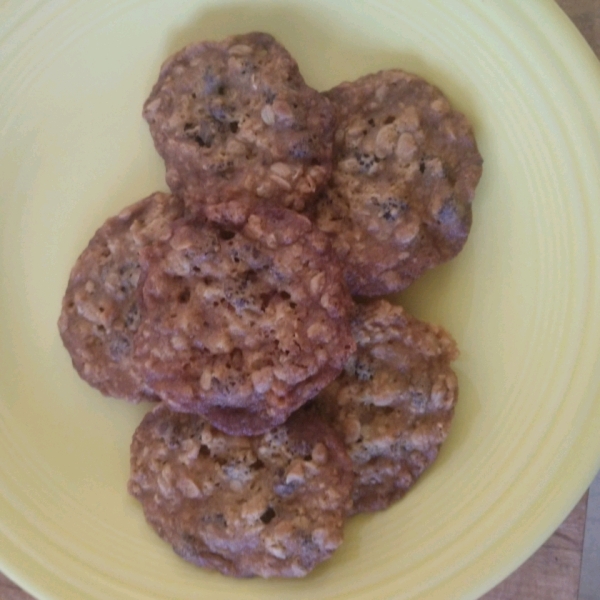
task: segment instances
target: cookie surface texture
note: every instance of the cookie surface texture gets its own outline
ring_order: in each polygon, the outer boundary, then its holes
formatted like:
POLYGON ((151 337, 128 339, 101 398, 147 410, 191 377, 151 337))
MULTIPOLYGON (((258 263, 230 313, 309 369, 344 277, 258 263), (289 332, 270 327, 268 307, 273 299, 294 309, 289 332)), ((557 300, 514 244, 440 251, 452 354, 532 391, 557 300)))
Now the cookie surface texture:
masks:
POLYGON ((156 260, 148 258, 148 274, 142 290, 146 313, 137 347, 139 361, 145 365, 144 377, 148 385, 175 410, 203 414, 213 424, 227 433, 249 435, 261 433, 280 423, 335 378, 355 348, 348 316, 353 306, 344 283, 340 265, 330 248, 327 238, 307 218, 292 211, 272 206, 262 206, 239 222, 218 225, 199 218, 184 219, 176 225, 172 237, 159 252, 156 260))
POLYGON ((344 439, 353 464, 356 477, 353 493, 353 512, 364 512, 384 509, 405 494, 437 456, 439 448, 448 435, 458 393, 457 379, 449 365, 458 355, 455 342, 443 329, 417 320, 400 308, 382 300, 360 306, 353 323, 353 330, 357 343, 357 351, 340 377, 322 392, 315 405, 344 439))
POLYGON ((83 379, 106 395, 124 398, 134 402, 155 398, 134 371, 133 340, 139 327, 141 317, 137 289, 141 274, 140 256, 143 249, 170 236, 171 223, 183 215, 183 203, 169 194, 156 193, 123 210, 119 215, 108 219, 96 233, 72 269, 59 320, 59 330, 64 344, 71 356, 74 367, 83 379))
POLYGON ((305 83, 293 58, 272 36, 260 32, 230 37, 220 42, 204 42, 188 46, 167 60, 162 67, 159 78, 144 106, 143 116, 148 123, 156 148, 165 161, 167 182, 172 191, 184 197, 190 210, 200 210, 203 205, 231 201, 243 196, 255 196, 300 211, 330 177, 333 136, 333 115, 329 101, 305 83))
POLYGON ((471 203, 482 172, 482 160, 477 148, 471 127, 464 116, 453 109, 440 91, 419 77, 396 69, 369 75, 350 83, 343 83, 326 93, 333 105, 337 120, 334 150, 334 169, 331 182, 316 207, 316 221, 320 228, 331 235, 335 249, 345 265, 347 282, 353 295, 374 296, 395 292, 405 288, 427 270, 455 256, 462 248, 468 236, 472 218, 471 203))
POLYGON ((297 413, 285 424, 261 436, 245 437, 228 436, 213 428, 199 415, 174 413, 161 404, 146 416, 134 434, 131 449, 130 493, 141 502, 147 520, 162 538, 172 545, 176 553, 196 565, 216 570, 230 576, 301 577, 330 556, 342 541, 342 528, 349 506, 352 483, 352 466, 339 439, 330 428, 318 419, 297 413))

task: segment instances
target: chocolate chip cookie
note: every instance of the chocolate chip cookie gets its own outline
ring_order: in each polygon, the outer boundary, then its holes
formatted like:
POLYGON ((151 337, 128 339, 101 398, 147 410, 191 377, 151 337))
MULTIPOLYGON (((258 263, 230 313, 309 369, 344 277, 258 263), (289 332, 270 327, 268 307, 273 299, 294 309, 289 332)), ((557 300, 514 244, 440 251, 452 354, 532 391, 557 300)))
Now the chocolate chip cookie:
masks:
POLYGON ((213 223, 198 217, 185 219, 174 226, 172 237, 162 246, 147 252, 148 272, 142 290, 146 316, 139 330, 136 353, 146 384, 175 410, 202 414, 226 433, 250 435, 261 433, 281 423, 296 409, 315 395, 338 375, 354 348, 348 316, 353 306, 343 280, 342 271, 325 235, 312 225, 309 219, 295 212, 270 205, 264 205, 232 222, 213 223))
POLYGON ((178 555, 193 563, 231 576, 302 577, 331 555, 342 541, 342 529, 349 507, 353 476, 352 467, 343 445, 331 428, 314 416, 296 413, 284 424, 260 436, 236 437, 223 434, 198 415, 174 413, 161 404, 146 416, 134 434, 131 449, 130 493, 141 502, 147 521, 165 541, 171 544, 178 555))
POLYGON ((455 256, 462 248, 467 238, 472 220, 471 203, 482 172, 482 161, 470 125, 464 116, 452 108, 442 93, 423 79, 399 70, 389 70, 365 76, 351 83, 342 83, 325 94, 333 103, 337 119, 334 150, 334 168, 332 180, 317 205, 315 218, 319 227, 330 235, 335 249, 345 265, 346 279, 352 294, 366 296, 382 295, 402 290, 427 270, 455 256))
POLYGON ((353 464, 356 478, 353 493, 353 512, 382 510, 405 494, 437 456, 440 446, 448 434, 458 393, 457 379, 449 364, 459 355, 455 342, 443 329, 417 320, 406 313, 402 307, 380 300, 359 307, 353 323, 353 331, 357 344, 357 352, 348 363, 342 375, 322 392, 314 405, 343 437, 353 464))
POLYGON ((267 199, 281 206, 301 210, 325 184, 330 175, 333 137, 333 117, 330 102, 305 83, 293 58, 272 36, 261 32, 230 37, 220 42, 203 42, 188 46, 167 60, 161 69, 159 78, 144 106, 143 114, 148 123, 157 150, 165 161, 167 182, 172 191, 182 196, 191 210, 200 211, 204 206, 237 199, 241 196, 267 199))
POLYGON ((141 321, 141 310, 137 290, 142 271, 140 260, 142 250, 169 237, 171 224, 183 215, 183 203, 171 195, 156 193, 125 209, 118 215, 107 220, 96 233, 73 267, 63 301, 58 325, 63 342, 71 356, 74 367, 83 379, 106 395, 124 398, 134 402, 146 399, 156 399, 133 368, 133 341, 141 321))

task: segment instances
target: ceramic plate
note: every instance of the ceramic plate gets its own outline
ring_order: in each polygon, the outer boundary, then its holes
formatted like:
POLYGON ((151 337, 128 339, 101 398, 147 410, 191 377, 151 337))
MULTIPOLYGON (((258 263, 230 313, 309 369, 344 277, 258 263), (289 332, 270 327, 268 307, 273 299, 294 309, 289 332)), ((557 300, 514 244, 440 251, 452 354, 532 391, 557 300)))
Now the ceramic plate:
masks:
POLYGON ((381 0, 368 3, 357 0, 3 0, 0 11, 0 569, 40 599, 71 600, 306 599, 475 599, 509 573, 549 536, 581 496, 600 464, 600 179, 600 65, 568 19, 551 1, 539 0, 381 0), (79 380, 59 339, 56 322, 71 265, 104 218, 164 185, 164 171, 139 112, 164 58, 190 41, 259 29, 275 34, 297 59, 308 82, 319 90, 382 68, 403 67, 436 83, 473 122, 485 165, 475 202, 472 235, 460 257, 424 277, 400 298, 418 316, 444 325, 456 338, 463 353, 456 364, 461 392, 455 424, 436 464, 405 499, 386 512, 352 519, 341 551, 307 578, 299 581, 233 580, 186 565, 145 524, 139 505, 126 494, 129 438, 147 408, 105 398, 79 380))

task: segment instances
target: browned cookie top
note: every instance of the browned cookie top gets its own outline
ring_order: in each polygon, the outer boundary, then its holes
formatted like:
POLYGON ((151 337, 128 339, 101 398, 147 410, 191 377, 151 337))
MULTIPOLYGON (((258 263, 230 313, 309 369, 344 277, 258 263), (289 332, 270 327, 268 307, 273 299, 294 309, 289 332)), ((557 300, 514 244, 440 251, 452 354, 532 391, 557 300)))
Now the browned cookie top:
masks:
POLYGON ((260 436, 234 437, 219 432, 198 415, 174 413, 161 404, 146 416, 134 434, 131 449, 131 472, 129 490, 142 504, 147 521, 183 558, 195 564, 235 576, 290 577, 303 576, 331 555, 341 542, 343 523, 349 508, 352 483, 352 467, 342 444, 332 430, 317 418, 296 412, 285 424, 260 436))
POLYGON ((333 134, 333 117, 329 101, 306 85, 293 58, 273 37, 262 32, 230 37, 220 42, 206 42, 190 45, 167 60, 162 67, 159 78, 144 106, 144 118, 148 121, 155 145, 166 164, 168 185, 174 192, 182 195, 191 209, 200 210, 204 204, 215 204, 251 194, 300 211, 325 184, 330 175, 333 134))
POLYGON ((353 493, 354 512, 381 510, 405 494, 425 469, 436 457, 440 446, 447 436, 457 398, 458 384, 450 364, 458 355, 456 344, 446 332, 438 327, 421 322, 410 316, 399 306, 381 300, 360 306, 352 327, 358 350, 341 376, 321 393, 315 405, 344 438, 353 464, 356 477, 353 493))
POLYGON ((169 194, 156 193, 125 209, 118 215, 108 219, 96 233, 73 267, 62 305, 62 310, 58 325, 63 342, 72 357, 73 364, 81 377, 104 394, 124 398, 135 402, 145 399, 155 399, 133 370, 133 339, 140 325, 140 308, 137 295, 137 289, 141 274, 140 255, 143 248, 169 237, 172 222, 183 214, 183 203, 169 194))
POLYGON ((428 269, 455 256, 464 246, 471 224, 471 202, 482 171, 482 160, 477 148, 471 127, 463 115, 452 109, 440 91, 419 77, 395 69, 362 77, 353 83, 343 83, 326 93, 333 104, 337 119, 334 153, 334 170, 331 183, 316 207, 316 221, 320 228, 332 236, 334 247, 344 264, 351 293, 366 296, 382 295, 403 289, 428 269))
POLYGON ((145 318, 139 333, 137 355, 147 384, 175 410, 200 413, 208 418, 212 424, 231 434, 257 434, 283 422, 291 412, 315 395, 338 375, 354 348, 348 317, 352 305, 344 283, 340 265, 330 249, 327 238, 305 216, 272 205, 259 207, 252 214, 240 216, 241 221, 217 224, 194 218, 181 221, 174 228, 172 238, 153 256, 149 253, 148 274, 143 287, 145 318))

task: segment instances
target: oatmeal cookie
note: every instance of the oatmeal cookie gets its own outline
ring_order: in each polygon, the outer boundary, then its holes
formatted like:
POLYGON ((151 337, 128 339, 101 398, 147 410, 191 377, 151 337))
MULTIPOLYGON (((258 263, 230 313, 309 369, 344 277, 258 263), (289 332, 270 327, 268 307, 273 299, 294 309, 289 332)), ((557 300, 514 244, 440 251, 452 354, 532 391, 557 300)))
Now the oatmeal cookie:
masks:
POLYGON ((123 210, 119 215, 108 219, 96 233, 73 267, 62 304, 62 310, 58 324, 63 343, 71 356, 74 367, 83 379, 106 395, 125 398, 134 402, 155 398, 133 370, 133 339, 140 325, 140 305, 138 301, 137 290, 141 274, 140 256, 143 249, 170 236, 171 223, 183 215, 183 203, 171 195, 156 193, 123 210))
POLYGON ((349 509, 353 475, 352 466, 343 445, 331 428, 319 419, 297 412, 283 425, 260 436, 236 437, 223 434, 198 415, 171 412, 165 405, 160 405, 146 416, 134 434, 131 449, 130 493, 141 502, 147 521, 165 541, 172 545, 176 553, 192 563, 238 577, 301 577, 330 556, 342 541, 343 525, 349 509))
POLYGON ((204 205, 230 201, 250 194, 300 211, 325 184, 331 173, 333 133, 333 115, 329 101, 305 83, 293 58, 272 36, 262 33, 232 36, 220 42, 203 42, 188 46, 167 60, 161 69, 159 78, 144 106, 143 116, 148 123, 157 150, 165 161, 167 182, 173 192, 183 196, 190 210, 201 210, 204 205))
POLYGON ((482 172, 482 162, 471 127, 464 116, 453 109, 440 91, 419 77, 396 69, 365 76, 352 83, 343 83, 326 93, 333 104, 337 119, 334 149, 334 169, 331 182, 316 206, 316 222, 321 229, 331 235, 334 247, 346 267, 346 278, 352 294, 367 296, 383 295, 404 289, 425 271, 455 256, 463 247, 471 226, 471 203, 482 172))
POLYGON ((404 495, 436 457, 440 446, 448 434, 458 393, 457 379, 449 364, 458 356, 456 344, 446 332, 438 327, 421 322, 410 316, 400 307, 381 300, 360 307, 353 323, 353 331, 357 344, 357 351, 340 377, 323 391, 315 403, 316 408, 344 438, 356 475, 353 493, 353 512, 382 510, 404 495))
POLYGON ((143 368, 145 382, 176 411, 201 413, 214 425, 231 434, 251 435, 261 433, 283 422, 289 414, 315 395, 338 375, 354 348, 348 315, 353 306, 344 283, 341 267, 331 250, 327 238, 307 218, 292 211, 271 205, 262 205, 249 215, 239 214, 240 220, 217 224, 198 216, 178 222, 169 241, 153 256, 154 250, 148 253, 148 273, 142 289, 145 317, 139 331, 136 355, 143 368))

